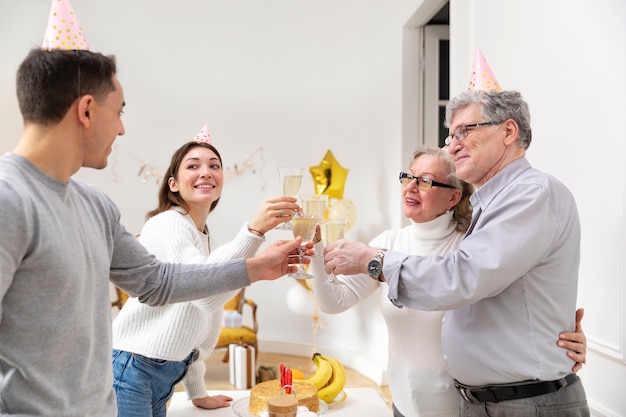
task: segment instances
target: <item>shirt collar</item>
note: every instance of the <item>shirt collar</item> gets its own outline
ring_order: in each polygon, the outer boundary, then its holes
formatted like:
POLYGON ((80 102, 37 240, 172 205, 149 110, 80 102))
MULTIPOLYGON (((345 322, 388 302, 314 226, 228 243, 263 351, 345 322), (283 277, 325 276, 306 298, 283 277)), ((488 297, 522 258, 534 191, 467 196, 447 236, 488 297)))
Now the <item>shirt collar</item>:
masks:
POLYGON ((507 185, 512 183, 520 174, 529 169, 531 169, 531 165, 525 157, 521 157, 506 166, 473 193, 469 200, 474 210, 475 210, 479 207, 484 207, 490 203, 507 185))

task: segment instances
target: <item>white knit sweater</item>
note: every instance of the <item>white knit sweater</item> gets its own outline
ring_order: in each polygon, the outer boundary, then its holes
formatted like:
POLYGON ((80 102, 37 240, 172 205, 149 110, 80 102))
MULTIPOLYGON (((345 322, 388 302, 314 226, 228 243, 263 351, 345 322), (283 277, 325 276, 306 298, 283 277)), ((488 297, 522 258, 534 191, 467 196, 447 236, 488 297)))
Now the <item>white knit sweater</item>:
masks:
MULTIPOLYGON (((460 398, 453 385, 452 379, 446 371, 441 348, 441 327, 443 312, 421 311, 395 307, 387 297, 388 286, 370 278, 367 274, 344 276, 338 276, 346 285, 329 286, 322 283, 326 277, 320 257, 312 257, 312 267, 314 277, 313 288, 321 311, 328 313, 338 313, 346 310, 381 288, 380 297, 382 312, 388 328, 389 346, 388 370, 390 390, 394 404, 405 417, 457 417, 460 412, 460 398)), ((464 234, 455 230, 456 224, 452 219, 452 212, 425 223, 412 223, 405 228, 385 231, 370 242, 369 246, 396 250, 410 255, 444 254, 457 248, 463 238, 464 234)), ((321 252, 322 247, 316 247, 317 252, 321 252)))
MULTIPOLYGON (((183 381, 189 399, 199 398, 207 396, 204 380, 205 368, 204 361, 213 350, 220 332, 224 304, 235 295, 236 290, 191 302, 184 302, 157 307, 152 307, 138 302, 136 298, 129 299, 113 322, 113 348, 142 355, 152 358, 175 361, 182 361, 195 348, 199 353, 198 358, 190 367, 183 381)), ((264 241, 262 238, 250 233, 245 224, 232 242, 223 245, 209 255, 208 235, 198 231, 191 217, 176 209, 172 209, 152 217, 145 223, 139 238, 140 242, 161 261, 185 263, 211 263, 254 255, 264 241)))

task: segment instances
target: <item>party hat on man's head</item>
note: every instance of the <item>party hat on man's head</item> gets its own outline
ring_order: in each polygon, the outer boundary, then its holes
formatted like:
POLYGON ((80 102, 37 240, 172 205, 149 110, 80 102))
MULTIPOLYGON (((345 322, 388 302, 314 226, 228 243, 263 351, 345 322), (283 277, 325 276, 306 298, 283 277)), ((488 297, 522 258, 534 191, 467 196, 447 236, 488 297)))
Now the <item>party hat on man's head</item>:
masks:
POLYGON ((75 13, 69 1, 70 0, 52 0, 52 4, 49 17, 48 24, 44 37, 42 49, 47 50, 53 50, 57 49, 66 50, 89 50, 89 46, 81 28, 75 13))
POLYGON ((198 142, 203 142, 211 144, 211 140, 210 135, 208 131, 208 127, 209 126, 205 125, 204 126, 196 135, 193 140, 193 141, 198 142))
POLYGON ((492 71, 482 53, 480 49, 477 50, 469 83, 468 90, 489 90, 502 91, 502 89, 498 83, 492 71))

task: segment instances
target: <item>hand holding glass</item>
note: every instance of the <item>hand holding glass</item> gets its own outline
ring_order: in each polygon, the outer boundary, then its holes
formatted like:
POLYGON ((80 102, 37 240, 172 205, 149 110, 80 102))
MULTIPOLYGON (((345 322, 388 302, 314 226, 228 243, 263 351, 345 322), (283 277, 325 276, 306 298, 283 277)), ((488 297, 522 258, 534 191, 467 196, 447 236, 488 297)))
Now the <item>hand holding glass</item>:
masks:
MULTIPOLYGON (((303 176, 304 168, 300 168, 278 167, 280 183, 283 195, 296 197, 300 190, 303 176)), ((289 221, 281 224, 280 226, 276 227, 276 230, 292 230, 292 225, 289 221)))
MULTIPOLYGON (((321 236, 323 244, 325 247, 329 244, 341 239, 343 239, 346 225, 347 221, 346 219, 330 219, 320 224, 321 230, 321 236)), ((323 283, 330 285, 343 285, 344 283, 336 278, 336 277, 332 271, 331 273, 327 275, 327 280, 323 283)))
MULTIPOLYGON (((313 240, 318 220, 316 217, 299 212, 292 219, 292 229, 294 237, 301 236, 304 244, 313 240)), ((293 278, 313 279, 313 275, 307 273, 302 263, 298 263, 298 270, 294 273, 288 275, 293 278)), ((303 254, 303 250, 301 247, 300 253, 303 254)))

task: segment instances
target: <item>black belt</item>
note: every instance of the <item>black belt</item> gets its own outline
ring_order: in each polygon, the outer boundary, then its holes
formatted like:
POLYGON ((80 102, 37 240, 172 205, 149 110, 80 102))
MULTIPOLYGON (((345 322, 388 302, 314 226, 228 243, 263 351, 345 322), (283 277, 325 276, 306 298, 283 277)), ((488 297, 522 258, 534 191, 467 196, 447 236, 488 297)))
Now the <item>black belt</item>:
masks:
POLYGON ((480 402, 495 402, 532 397, 556 392, 578 380, 576 374, 572 373, 561 379, 552 381, 533 382, 491 386, 477 387, 472 387, 462 384, 455 380, 455 386, 461 395, 466 401, 470 402, 474 399, 480 402))

